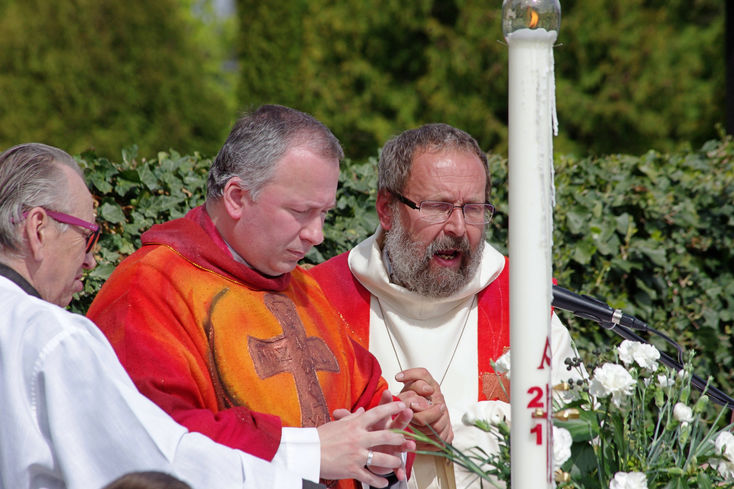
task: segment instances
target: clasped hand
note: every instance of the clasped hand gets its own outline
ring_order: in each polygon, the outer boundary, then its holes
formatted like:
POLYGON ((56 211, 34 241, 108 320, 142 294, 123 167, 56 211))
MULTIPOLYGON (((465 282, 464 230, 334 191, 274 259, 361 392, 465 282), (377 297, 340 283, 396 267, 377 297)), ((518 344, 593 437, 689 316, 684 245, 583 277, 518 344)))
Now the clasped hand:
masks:
POLYGON ((375 487, 385 487, 389 482, 378 474, 394 472, 399 480, 406 480, 406 474, 401 453, 415 449, 415 442, 394 431, 406 429, 412 417, 412 412, 403 401, 394 401, 389 391, 384 391, 380 405, 366 411, 362 407, 351 413, 345 409, 336 409, 333 414, 335 420, 317 427, 321 446, 321 467, 320 476, 324 479, 355 479, 375 487), (369 469, 366 465, 370 451, 372 452, 369 469))

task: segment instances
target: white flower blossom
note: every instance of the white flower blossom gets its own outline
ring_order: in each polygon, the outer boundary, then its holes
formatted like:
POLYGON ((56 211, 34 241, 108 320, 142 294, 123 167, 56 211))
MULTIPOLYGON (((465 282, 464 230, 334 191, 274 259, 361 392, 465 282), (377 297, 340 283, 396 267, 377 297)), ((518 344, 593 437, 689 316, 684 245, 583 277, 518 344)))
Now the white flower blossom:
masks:
POLYGON ((510 377, 511 357, 511 351, 509 349, 495 361, 494 365, 494 369, 496 373, 500 375, 505 374, 505 376, 509 381, 510 377))
POLYGON ((660 353, 654 346, 634 341, 624 340, 617 349, 620 359, 625 365, 629 366, 636 362, 641 367, 651 371, 657 370, 658 365, 657 361, 660 357, 660 353))
POLYGON ((631 472, 627 473, 623 472, 617 472, 612 481, 610 481, 609 489, 647 489, 647 483, 646 474, 639 472, 631 472))
POLYGON ((717 451, 721 452, 723 449, 723 454, 729 461, 734 462, 734 434, 728 431, 723 431, 716 437, 715 444, 717 451))
POLYGON ((674 405, 673 411, 673 415, 675 419, 683 424, 683 427, 693 421, 693 412, 691 408, 683 403, 679 402, 674 405))
POLYGON ((715 441, 717 452, 723 455, 724 459, 719 461, 718 465, 716 467, 720 474, 727 479, 734 479, 734 435, 730 432, 726 431, 722 431, 717 437, 715 441))
POLYGON ((602 398, 611 395, 613 402, 617 407, 621 407, 626 397, 630 396, 633 392, 636 383, 628 371, 620 365, 612 363, 607 363, 595 369, 594 374, 589 386, 591 395, 602 398))
POLYGON ((499 401, 486 401, 473 404, 467 409, 462 416, 462 423, 467 426, 474 426, 479 422, 485 422, 493 426, 498 426, 501 422, 505 422, 509 427, 510 423, 510 404, 499 401))
POLYGON ((567 429, 559 427, 553 426, 553 464, 554 470, 560 469, 560 467, 571 457, 571 448, 573 441, 571 434, 567 429))
POLYGON ((664 374, 659 374, 657 377, 658 383, 661 388, 667 388, 673 386, 675 383, 675 379, 670 378, 664 374))

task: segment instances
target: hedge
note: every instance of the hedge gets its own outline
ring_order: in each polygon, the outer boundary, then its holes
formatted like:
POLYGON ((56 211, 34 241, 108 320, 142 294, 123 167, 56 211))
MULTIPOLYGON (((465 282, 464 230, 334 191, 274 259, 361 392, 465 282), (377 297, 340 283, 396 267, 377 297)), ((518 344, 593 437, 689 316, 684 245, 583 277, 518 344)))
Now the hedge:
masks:
MULTIPOLYGON (((697 352, 696 363, 699 375, 713 375, 715 384, 726 392, 733 392, 734 378, 731 337, 734 320, 734 272, 732 250, 734 242, 734 141, 723 135, 696 150, 664 154, 654 151, 638 156, 620 154, 597 157, 556 156, 555 164, 556 206, 554 212, 553 272, 561 286, 596 297, 633 315, 697 352)), ((203 202, 209 161, 198 154, 182 155, 174 151, 159 153, 155 159, 138 159, 134 148, 123 152, 119 163, 87 152, 79 157, 98 207, 98 217, 103 230, 95 269, 88 273, 84 290, 71 305, 73 310, 84 313, 96 292, 120 260, 140 246, 140 234, 155 223, 183 216, 188 209, 203 202)), ((306 262, 316 263, 347 250, 374 231, 378 221, 374 210, 377 158, 343 162, 336 207, 326 219, 324 243, 307 255, 306 262)), ((488 229, 488 240, 503 252, 507 252, 507 160, 492 154, 490 160, 497 216, 488 229)), ((595 324, 560 313, 582 351, 592 352, 594 345, 616 343, 618 339, 595 324)), ((652 339, 655 344, 674 355, 662 341, 652 339)))

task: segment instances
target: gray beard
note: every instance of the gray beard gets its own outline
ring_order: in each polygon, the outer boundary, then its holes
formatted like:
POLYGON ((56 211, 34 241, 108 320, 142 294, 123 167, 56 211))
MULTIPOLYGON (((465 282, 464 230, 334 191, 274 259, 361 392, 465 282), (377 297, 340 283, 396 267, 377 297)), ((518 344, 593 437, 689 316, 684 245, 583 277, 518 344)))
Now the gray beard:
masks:
POLYGON ((476 250, 472 252, 467 238, 444 236, 437 238, 424 249, 420 243, 413 242, 405 231, 398 217, 394 215, 391 229, 386 232, 384 247, 390 259, 392 270, 391 281, 423 296, 438 298, 448 297, 454 294, 467 284, 474 276, 480 264, 485 239, 480 240, 476 250), (456 270, 441 267, 431 270, 430 261, 435 252, 443 249, 455 249, 462 252, 462 262, 460 267, 456 270))

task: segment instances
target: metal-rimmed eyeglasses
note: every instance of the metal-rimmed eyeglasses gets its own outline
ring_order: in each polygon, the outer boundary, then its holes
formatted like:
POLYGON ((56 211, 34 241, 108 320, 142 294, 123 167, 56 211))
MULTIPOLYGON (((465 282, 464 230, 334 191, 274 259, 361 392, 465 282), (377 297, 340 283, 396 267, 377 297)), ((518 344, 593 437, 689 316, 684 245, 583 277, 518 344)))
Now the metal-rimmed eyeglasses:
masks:
POLYGON ((411 208, 418 210, 422 219, 431 223, 441 223, 447 221, 450 217, 455 209, 461 209, 465 222, 472 225, 488 224, 493 218, 495 211, 495 207, 489 203, 466 203, 459 206, 449 202, 433 201, 423 201, 416 203, 400 194, 392 192, 396 198, 401 202, 411 208))
MULTIPOLYGON (((90 231, 89 233, 84 233, 86 246, 85 253, 89 253, 93 250, 99 239, 101 232, 101 230, 98 224, 88 222, 74 216, 67 214, 50 210, 42 207, 47 215, 58 222, 84 228, 90 231)), ((22 219, 27 218, 28 210, 22 214, 22 219)))

